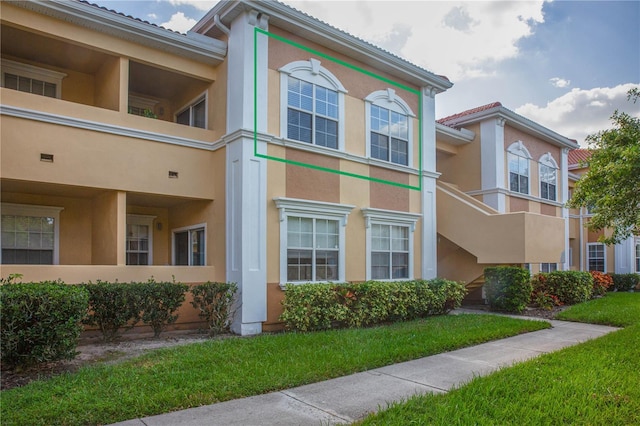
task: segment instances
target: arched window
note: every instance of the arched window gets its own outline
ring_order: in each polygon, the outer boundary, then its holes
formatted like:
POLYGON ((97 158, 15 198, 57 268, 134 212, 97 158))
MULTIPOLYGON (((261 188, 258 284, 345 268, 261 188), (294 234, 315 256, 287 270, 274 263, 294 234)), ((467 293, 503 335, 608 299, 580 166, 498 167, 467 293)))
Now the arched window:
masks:
POLYGON ((412 142, 413 137, 412 120, 415 115, 405 101, 397 95, 393 89, 390 88, 374 92, 365 98, 366 106, 366 140, 368 157, 407 166, 412 164, 412 142))
POLYGON ((509 146, 507 155, 509 174, 509 187, 510 191, 525 194, 530 194, 529 185, 530 169, 529 164, 531 156, 526 148, 521 141, 517 141, 509 146))
POLYGON ((557 201, 557 173, 558 167, 556 162, 553 158, 550 153, 546 153, 540 158, 539 163, 540 189, 540 198, 552 201, 557 201))
POLYGON ((281 137, 288 139, 339 150, 344 150, 344 96, 346 90, 339 80, 317 60, 313 58, 307 61, 297 61, 290 63, 279 69, 281 76, 281 137))

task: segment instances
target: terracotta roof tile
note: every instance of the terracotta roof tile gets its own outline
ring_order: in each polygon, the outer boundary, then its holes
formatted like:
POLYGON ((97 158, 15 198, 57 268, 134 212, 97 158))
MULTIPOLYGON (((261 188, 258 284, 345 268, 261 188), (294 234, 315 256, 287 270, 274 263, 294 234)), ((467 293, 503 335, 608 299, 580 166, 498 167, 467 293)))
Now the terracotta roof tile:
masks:
POLYGON ((436 121, 441 124, 447 125, 448 122, 454 121, 462 117, 466 116, 498 107, 500 107, 503 105, 499 102, 494 102, 489 104, 474 108, 442 118, 436 121))
POLYGON ((569 151, 568 157, 568 166, 574 165, 578 165, 582 162, 587 162, 591 155, 591 151, 588 149, 577 149, 569 151))

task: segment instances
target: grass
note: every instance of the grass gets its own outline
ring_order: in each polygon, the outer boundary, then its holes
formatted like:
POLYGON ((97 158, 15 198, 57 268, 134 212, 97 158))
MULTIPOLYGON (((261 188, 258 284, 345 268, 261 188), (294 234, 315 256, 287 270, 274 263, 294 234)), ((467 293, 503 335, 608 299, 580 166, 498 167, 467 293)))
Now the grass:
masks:
POLYGON ((160 350, 118 365, 87 367, 75 373, 35 382, 23 387, 1 392, 1 413, 2 425, 72 425, 105 424, 284 389, 422 357, 488 341, 548 327, 548 323, 488 315, 450 315, 372 328, 308 333, 287 333, 249 338, 218 340, 160 350))
POLYGON ((563 312, 562 319, 623 326, 627 328, 590 341, 501 370, 489 376, 476 378, 469 383, 446 394, 415 397, 363 420, 362 425, 405 425, 409 424, 442 425, 544 425, 567 424, 594 425, 623 425, 640 424, 640 370, 637 363, 640 358, 640 293, 612 293, 602 298, 571 307, 563 312))

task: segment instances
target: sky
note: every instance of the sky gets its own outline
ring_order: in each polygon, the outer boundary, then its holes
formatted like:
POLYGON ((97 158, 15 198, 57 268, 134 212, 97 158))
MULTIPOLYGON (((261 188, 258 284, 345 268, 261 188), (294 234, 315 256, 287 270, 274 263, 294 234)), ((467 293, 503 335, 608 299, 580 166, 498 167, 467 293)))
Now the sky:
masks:
MULTIPOLYGON (((436 119, 494 102, 501 102, 503 106, 587 147, 586 136, 611 127, 610 117, 616 109, 640 118, 640 102, 635 104, 627 100, 627 90, 640 85, 640 1, 570 1, 566 0, 496 1, 394 1, 282 0, 287 4, 344 31, 370 42, 435 74, 445 76, 454 83, 454 87, 436 96, 436 119)), ((89 0, 96 4, 180 32, 187 32, 218 1, 214 0, 89 0)))

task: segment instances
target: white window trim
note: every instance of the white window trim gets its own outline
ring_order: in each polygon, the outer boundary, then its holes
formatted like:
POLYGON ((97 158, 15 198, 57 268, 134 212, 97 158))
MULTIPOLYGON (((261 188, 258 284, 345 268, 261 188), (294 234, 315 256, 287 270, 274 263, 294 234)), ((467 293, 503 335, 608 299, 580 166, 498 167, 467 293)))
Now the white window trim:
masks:
POLYGON ((602 246, 603 248, 603 259, 604 271, 600 271, 606 274, 607 270, 607 251, 606 246, 602 243, 587 243, 586 258, 586 267, 587 271, 590 271, 589 267, 591 258, 589 248, 591 246, 602 246))
POLYGON ((398 164, 400 166, 407 167, 412 167, 414 159, 413 152, 414 143, 413 132, 413 119, 416 117, 408 104, 400 97, 396 95, 395 90, 390 87, 385 90, 376 91, 370 94, 364 99, 366 104, 365 111, 365 155, 372 160, 379 161, 390 164, 397 164, 392 162, 375 158, 371 158, 371 106, 375 105, 407 116, 408 120, 408 165, 398 164))
MULTIPOLYGON (((207 91, 206 91, 195 97, 189 102, 188 102, 182 107, 178 109, 174 115, 174 123, 177 123, 177 117, 182 113, 188 109, 190 109, 204 99, 205 107, 205 125, 204 129, 208 129, 208 124, 209 107, 207 99, 207 91)), ((200 128, 193 125, 193 115, 191 112, 190 116, 190 120, 189 127, 200 128)))
MULTIPOLYGON (((278 197, 273 199, 279 211, 280 227, 280 285, 283 290, 287 283, 296 284, 306 283, 308 281, 300 282, 291 282, 287 280, 287 245, 288 217, 300 217, 318 219, 339 220, 339 227, 338 282, 346 282, 346 234, 345 230, 348 220, 348 216, 355 206, 342 204, 296 199, 282 197, 278 197)), ((315 281, 317 284, 321 281, 315 281)))
MULTIPOLYGON (((7 203, 2 203, 0 206, 0 214, 3 215, 26 216, 39 217, 54 217, 54 237, 53 260, 53 265, 59 265, 59 245, 60 227, 59 220, 60 212, 65 208, 52 206, 30 205, 7 203)), ((0 249, 0 264, 2 264, 1 253, 0 249)))
POLYGON ((54 84, 56 85, 56 98, 61 99, 61 91, 62 81, 67 75, 67 74, 39 67, 18 62, 6 59, 1 59, 2 73, 2 87, 6 87, 5 82, 5 74, 8 73, 17 75, 22 77, 34 79, 54 84))
POLYGON ((366 237, 366 280, 372 280, 371 265, 372 244, 371 225, 376 224, 409 227, 409 249, 408 272, 408 278, 381 280, 379 281, 401 281, 414 279, 414 234, 417 222, 422 216, 421 214, 372 208, 360 208, 365 219, 366 237))
POLYGON ((204 260, 205 260, 203 265, 178 265, 181 266, 198 267, 203 266, 207 266, 207 251, 208 247, 207 240, 207 223, 202 223, 183 227, 175 228, 171 230, 171 239, 172 255, 171 253, 172 261, 172 265, 176 266, 175 259, 176 252, 175 241, 175 234, 178 233, 187 231, 200 229, 204 229, 204 260))
POLYGON ((510 180, 510 175, 511 171, 509 165, 509 160, 507 154, 507 186, 511 194, 531 195, 531 164, 532 157, 527 149, 521 140, 518 140, 510 145, 507 150, 507 153, 513 154, 520 157, 525 158, 529 161, 529 168, 528 166, 529 173, 527 176, 527 181, 528 185, 526 194, 516 191, 511 191, 510 180))
MULTIPOLYGON (((345 95, 347 91, 340 81, 328 70, 322 66, 319 60, 312 58, 305 61, 294 61, 282 67, 278 70, 280 73, 280 138, 288 142, 299 144, 306 146, 311 144, 287 138, 288 116, 287 112, 288 106, 288 77, 292 77, 319 86, 338 92, 338 144, 337 151, 345 151, 345 95)), ((313 143, 311 145, 322 151, 336 151, 336 149, 320 146, 313 143)))
MULTIPOLYGON (((147 265, 153 265, 153 234, 154 230, 153 226, 153 222, 156 218, 156 216, 146 215, 131 214, 127 214, 127 225, 145 225, 149 227, 149 239, 148 244, 149 248, 147 253, 148 255, 148 261, 147 265)), ((125 253, 127 253, 127 249, 126 244, 127 236, 125 236, 125 253)), ((130 266, 138 266, 136 265, 127 265, 130 266)))
POLYGON ((559 197, 558 198, 559 189, 558 180, 559 168, 556 162, 549 151, 540 157, 538 170, 539 182, 539 198, 546 201, 557 202, 559 197), (556 176, 554 184, 556 193, 555 194, 555 200, 550 200, 542 197, 542 182, 543 184, 542 175, 542 167, 544 166, 552 168, 556 170, 556 176))

